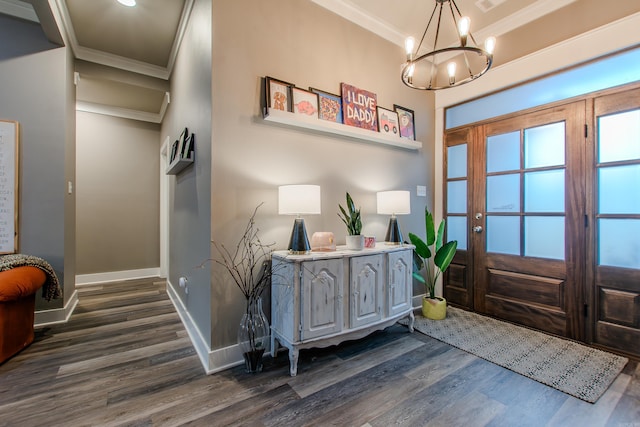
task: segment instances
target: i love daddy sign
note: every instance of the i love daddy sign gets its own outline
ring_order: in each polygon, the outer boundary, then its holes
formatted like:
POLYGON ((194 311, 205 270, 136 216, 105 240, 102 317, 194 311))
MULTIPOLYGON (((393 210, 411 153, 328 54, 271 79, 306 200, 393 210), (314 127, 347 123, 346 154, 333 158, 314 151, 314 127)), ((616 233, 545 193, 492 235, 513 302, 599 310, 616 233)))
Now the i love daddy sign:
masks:
POLYGON ((353 86, 345 83, 341 83, 341 89, 343 109, 343 116, 344 124, 367 129, 377 132, 377 115, 376 111, 377 103, 377 96, 376 94, 353 86))

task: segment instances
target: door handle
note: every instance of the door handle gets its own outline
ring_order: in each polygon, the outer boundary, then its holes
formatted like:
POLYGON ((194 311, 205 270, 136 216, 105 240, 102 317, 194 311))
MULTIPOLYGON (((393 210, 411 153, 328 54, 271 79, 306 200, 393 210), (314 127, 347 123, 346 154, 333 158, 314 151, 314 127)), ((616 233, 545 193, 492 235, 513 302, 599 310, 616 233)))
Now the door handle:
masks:
POLYGON ((474 232, 477 233, 482 233, 483 230, 482 226, 474 226, 473 229, 474 232))

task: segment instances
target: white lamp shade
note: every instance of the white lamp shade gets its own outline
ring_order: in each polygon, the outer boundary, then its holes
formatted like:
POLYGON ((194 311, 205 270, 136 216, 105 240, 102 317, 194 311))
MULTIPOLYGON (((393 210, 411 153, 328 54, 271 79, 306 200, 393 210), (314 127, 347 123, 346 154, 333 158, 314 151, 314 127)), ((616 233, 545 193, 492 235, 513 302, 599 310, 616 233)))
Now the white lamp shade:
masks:
POLYGON ((320 186, 316 185, 286 185, 284 186, 279 186, 278 192, 279 194, 279 214, 301 215, 304 214, 321 214, 321 199, 320 186))
POLYGON ((399 215, 411 213, 410 206, 410 191, 385 191, 377 193, 377 213, 380 214, 399 215))

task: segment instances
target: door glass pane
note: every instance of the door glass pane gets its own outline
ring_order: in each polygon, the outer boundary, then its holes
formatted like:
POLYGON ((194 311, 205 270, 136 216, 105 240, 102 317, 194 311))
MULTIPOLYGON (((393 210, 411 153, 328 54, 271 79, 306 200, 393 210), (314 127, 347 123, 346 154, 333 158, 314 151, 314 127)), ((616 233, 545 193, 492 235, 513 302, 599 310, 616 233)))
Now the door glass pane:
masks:
POLYGON ((467 250, 467 218, 455 216, 456 217, 451 216, 447 218, 446 229, 447 241, 458 240, 457 249, 462 250, 467 250))
POLYGON ((487 137, 487 173, 515 170, 520 170, 520 131, 487 137))
POLYGON ((499 253, 516 255, 520 255, 520 216, 487 216, 486 235, 487 252, 499 253))
POLYGON ((565 217, 553 217, 525 216, 525 228, 524 232, 525 238, 524 256, 528 256, 563 260, 565 252, 565 232, 564 228, 565 224, 565 217))
POLYGON ((520 174, 509 174, 507 175, 487 176, 487 201, 486 208, 487 212, 520 212, 520 174))
POLYGON ((640 214, 640 165, 628 165, 630 166, 602 167, 598 169, 599 185, 599 213, 612 214, 640 214))
POLYGON ((640 159, 640 109, 628 112, 599 117, 598 122, 599 134, 598 157, 600 163, 623 160, 640 159))
POLYGON ((526 129, 524 133, 524 158, 525 168, 530 168, 561 165, 565 164, 565 126, 564 122, 561 122, 542 126, 526 129))
POLYGON ((632 219, 600 219, 598 222, 599 235, 598 250, 599 265, 605 265, 619 267, 640 269, 640 235, 640 220, 632 219))
POLYGON ((447 213, 466 213, 467 209, 467 181, 453 181, 447 183, 447 213))
POLYGON ((525 199, 525 212, 564 212, 565 207, 564 198, 564 193, 565 179, 564 170, 548 171, 525 173, 524 189, 525 199))
POLYGON ((467 144, 462 144, 460 145, 452 146, 447 148, 447 178, 461 178, 467 176, 467 144))

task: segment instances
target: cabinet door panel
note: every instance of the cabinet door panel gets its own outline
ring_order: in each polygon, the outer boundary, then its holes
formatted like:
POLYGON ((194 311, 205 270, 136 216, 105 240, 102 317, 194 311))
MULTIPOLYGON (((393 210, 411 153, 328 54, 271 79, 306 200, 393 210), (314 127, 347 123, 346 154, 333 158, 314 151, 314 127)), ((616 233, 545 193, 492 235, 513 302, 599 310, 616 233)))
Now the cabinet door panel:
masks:
POLYGON ((343 288, 343 261, 338 259, 307 262, 301 263, 302 273, 302 291, 303 295, 301 308, 303 321, 301 332, 301 340, 313 338, 341 331, 343 322, 342 292, 343 288))
POLYGON ((351 302, 350 318, 351 328, 365 325, 378 320, 382 318, 383 275, 382 262, 382 255, 371 255, 369 256, 360 256, 351 258, 350 297, 351 302))
POLYGON ((388 254, 388 274, 389 292, 387 309, 390 316, 400 313, 411 307, 412 287, 412 250, 393 252, 388 254))

